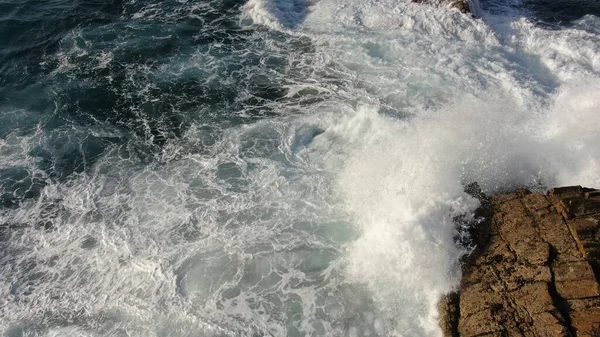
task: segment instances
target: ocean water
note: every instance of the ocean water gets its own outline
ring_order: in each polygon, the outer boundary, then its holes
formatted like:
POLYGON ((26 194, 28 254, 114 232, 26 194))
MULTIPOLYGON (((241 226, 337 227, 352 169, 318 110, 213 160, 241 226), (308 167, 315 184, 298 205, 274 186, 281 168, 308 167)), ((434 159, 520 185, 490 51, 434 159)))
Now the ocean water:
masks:
POLYGON ((442 5, 419 5, 399 0, 78 0, 0 0, 0 333, 5 336, 440 336, 436 307, 439 297, 455 288, 460 280, 459 258, 470 251, 460 218, 471 224, 478 201, 464 192, 464 186, 475 181, 489 194, 523 186, 536 190, 570 183, 600 188, 600 4, 595 0, 487 0, 473 3, 474 18, 442 5))

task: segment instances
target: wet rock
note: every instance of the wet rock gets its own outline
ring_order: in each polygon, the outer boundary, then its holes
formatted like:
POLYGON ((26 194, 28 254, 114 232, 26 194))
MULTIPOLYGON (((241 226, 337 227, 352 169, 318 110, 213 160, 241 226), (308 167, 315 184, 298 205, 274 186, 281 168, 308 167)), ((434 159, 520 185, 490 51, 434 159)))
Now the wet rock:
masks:
POLYGON ((411 0, 411 2, 415 3, 436 4, 449 6, 449 7, 458 9, 460 12, 465 13, 472 13, 469 3, 467 0, 443 0, 439 1, 425 0, 411 0))
POLYGON ((474 253, 464 260, 462 284, 458 293, 448 295, 440 303, 440 323, 445 337, 520 336, 542 337, 553 336, 600 336, 600 190, 572 186, 552 189, 546 195, 520 190, 514 193, 495 196, 489 202, 489 221, 481 230, 485 232, 474 253))
POLYGON ((440 315, 439 321, 443 331, 447 332, 447 337, 458 337, 458 333, 457 329, 459 314, 458 308, 458 304, 459 298, 458 293, 450 293, 442 298, 438 304, 438 308, 440 315))

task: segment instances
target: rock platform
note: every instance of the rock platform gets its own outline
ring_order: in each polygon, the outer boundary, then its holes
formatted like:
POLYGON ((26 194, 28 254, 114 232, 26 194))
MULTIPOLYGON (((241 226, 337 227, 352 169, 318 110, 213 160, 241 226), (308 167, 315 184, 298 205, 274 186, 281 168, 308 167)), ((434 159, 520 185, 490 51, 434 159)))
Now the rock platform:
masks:
POLYGON ((440 323, 445 337, 495 337, 518 336, 536 337, 567 336, 581 336, 600 337, 600 190, 572 186, 552 189, 546 194, 531 193, 523 188, 514 193, 495 196, 486 202, 488 209, 488 220, 476 227, 473 238, 478 247, 476 251, 464 261, 463 277, 459 292, 447 296, 440 301, 440 323))

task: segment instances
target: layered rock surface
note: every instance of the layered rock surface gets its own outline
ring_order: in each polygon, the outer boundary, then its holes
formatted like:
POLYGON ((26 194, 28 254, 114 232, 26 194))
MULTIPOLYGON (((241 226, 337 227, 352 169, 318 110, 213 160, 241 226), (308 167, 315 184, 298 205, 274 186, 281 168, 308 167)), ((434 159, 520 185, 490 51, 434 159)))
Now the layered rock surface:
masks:
POLYGON ((496 196, 489 200, 488 206, 490 211, 488 221, 478 226, 474 234, 479 249, 465 262, 462 281, 459 293, 450 295, 440 301, 440 323, 445 337, 558 336, 600 336, 600 190, 591 189, 575 186, 552 189, 546 195, 520 190, 515 193, 496 196))

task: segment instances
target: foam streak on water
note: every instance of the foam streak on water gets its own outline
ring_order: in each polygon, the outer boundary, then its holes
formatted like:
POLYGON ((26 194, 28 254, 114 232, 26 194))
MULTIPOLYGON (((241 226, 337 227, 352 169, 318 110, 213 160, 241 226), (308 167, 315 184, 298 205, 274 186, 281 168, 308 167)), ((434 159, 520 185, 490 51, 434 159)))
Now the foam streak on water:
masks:
POLYGON ((385 0, 250 0, 243 5, 224 8, 215 2, 126 3, 115 21, 97 26, 74 26, 60 40, 55 51, 41 56, 43 108, 14 103, 0 106, 0 121, 9 121, 15 130, 1 128, 0 158, 3 205, 0 222, 0 333, 14 336, 438 336, 436 304, 440 296, 456 287, 460 279, 459 259, 468 249, 454 242, 459 234, 455 218, 470 219, 479 202, 463 192, 464 185, 475 181, 489 194, 523 185, 536 189, 570 183, 600 188, 600 20, 590 15, 552 31, 533 23, 508 4, 498 3, 493 13, 481 9, 476 20, 448 8, 385 0))

